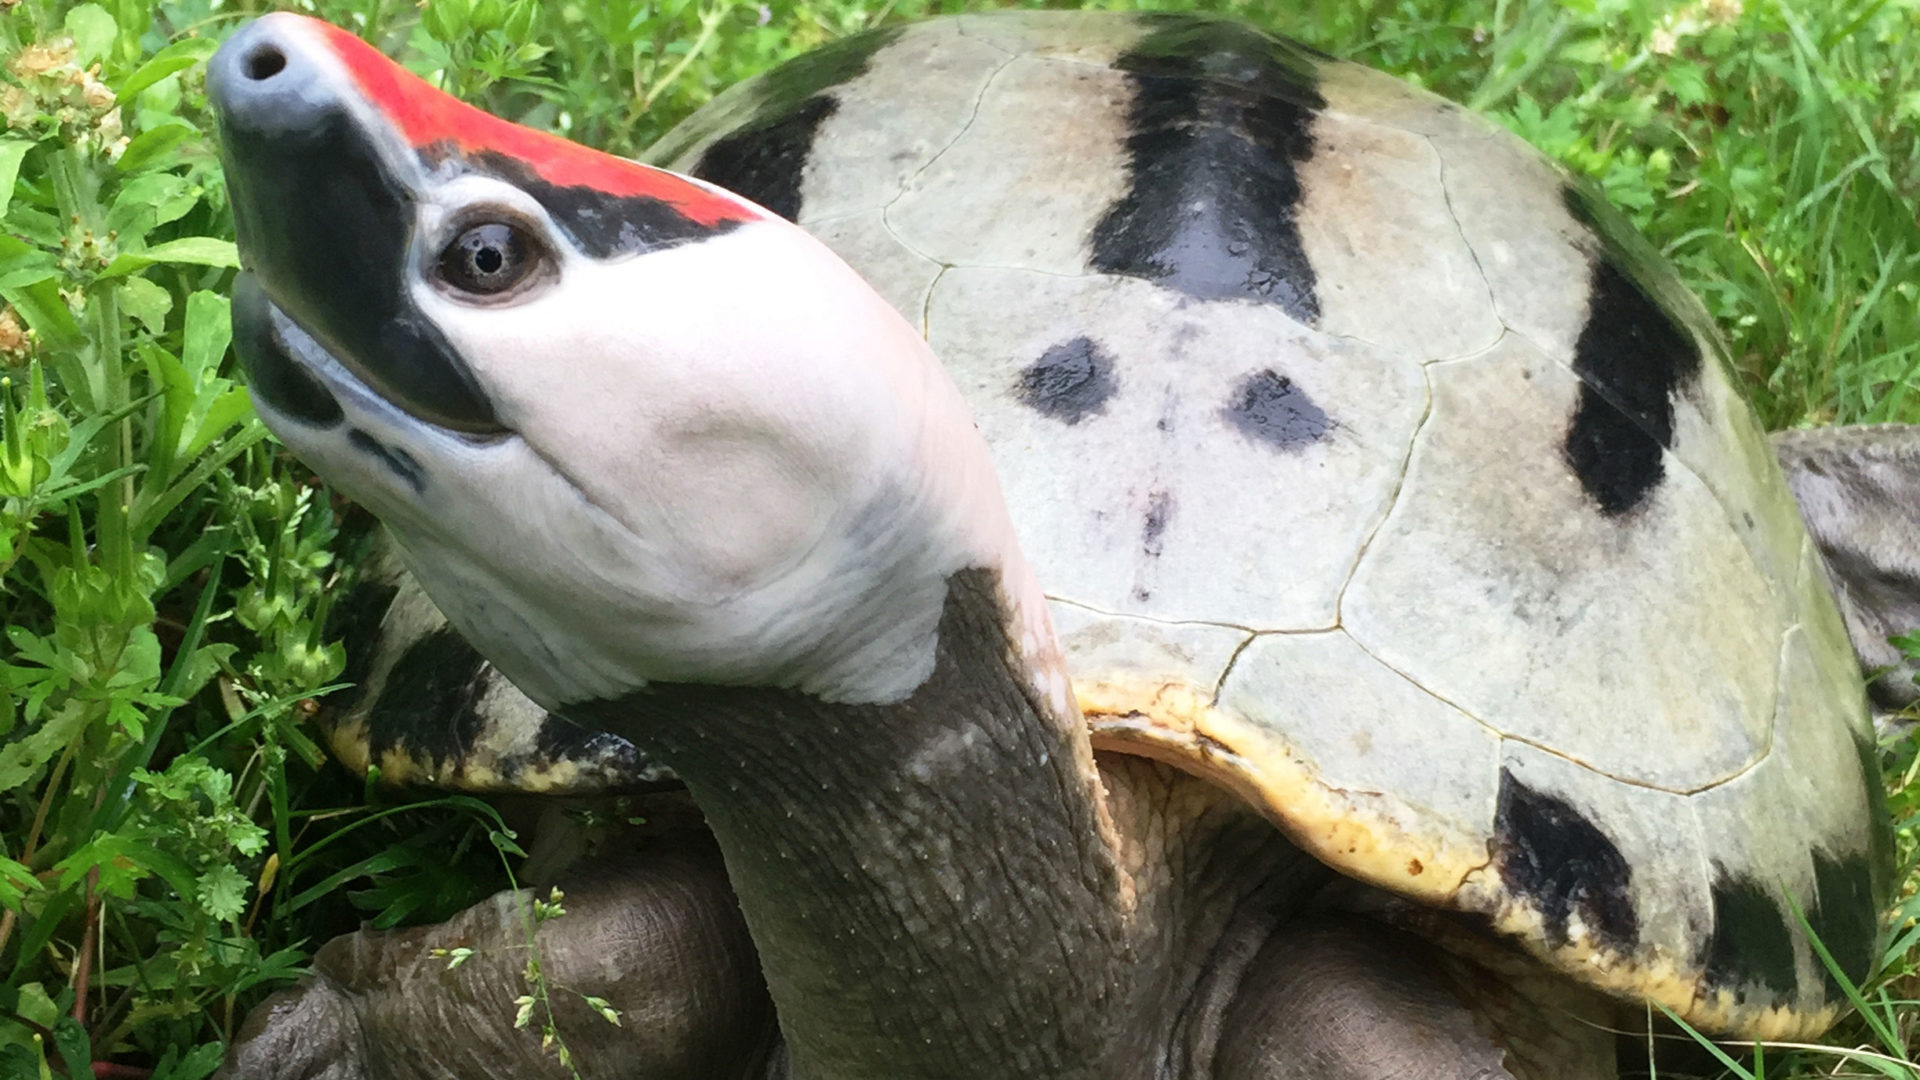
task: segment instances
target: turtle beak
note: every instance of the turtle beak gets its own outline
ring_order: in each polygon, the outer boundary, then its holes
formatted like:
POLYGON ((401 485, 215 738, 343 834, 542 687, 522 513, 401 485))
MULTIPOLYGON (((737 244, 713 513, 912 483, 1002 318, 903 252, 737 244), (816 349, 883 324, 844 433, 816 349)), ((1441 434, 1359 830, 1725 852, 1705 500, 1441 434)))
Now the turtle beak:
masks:
POLYGON ((354 77, 355 50, 373 51, 347 34, 300 16, 276 15, 259 19, 231 37, 211 61, 208 86, 222 136, 222 151, 248 284, 241 287, 235 314, 238 349, 269 412, 306 424, 331 412, 315 408, 313 372, 295 372, 316 347, 380 396, 418 419, 458 432, 487 437, 504 429, 467 365, 411 297, 420 262, 413 241, 426 172, 386 110, 375 103, 354 77), (287 347, 290 335, 304 339, 301 347, 287 347))

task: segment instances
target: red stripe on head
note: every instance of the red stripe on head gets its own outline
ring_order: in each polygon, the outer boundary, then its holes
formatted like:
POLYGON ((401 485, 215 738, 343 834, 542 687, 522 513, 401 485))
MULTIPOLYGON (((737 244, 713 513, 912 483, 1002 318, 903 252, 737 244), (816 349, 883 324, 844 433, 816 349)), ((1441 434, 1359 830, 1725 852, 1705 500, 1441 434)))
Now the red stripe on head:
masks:
POLYGON ((751 220, 757 216, 748 204, 721 196, 675 175, 596 151, 555 135, 514 124, 459 101, 412 74, 352 33, 317 20, 308 20, 320 28, 333 51, 346 66, 367 98, 417 150, 446 143, 463 152, 492 151, 520 162, 549 183, 564 187, 586 187, 617 197, 644 197, 663 201, 702 227, 751 220))

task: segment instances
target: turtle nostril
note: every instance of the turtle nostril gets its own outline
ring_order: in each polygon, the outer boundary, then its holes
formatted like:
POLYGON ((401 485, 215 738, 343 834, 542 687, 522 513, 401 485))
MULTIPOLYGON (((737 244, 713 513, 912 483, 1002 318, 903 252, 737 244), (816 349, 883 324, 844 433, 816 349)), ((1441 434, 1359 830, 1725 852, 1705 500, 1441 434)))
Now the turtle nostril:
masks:
POLYGON ((271 45, 263 45, 249 54, 245 59, 243 69, 246 76, 255 81, 265 81, 282 71, 286 65, 286 58, 279 49, 271 45))

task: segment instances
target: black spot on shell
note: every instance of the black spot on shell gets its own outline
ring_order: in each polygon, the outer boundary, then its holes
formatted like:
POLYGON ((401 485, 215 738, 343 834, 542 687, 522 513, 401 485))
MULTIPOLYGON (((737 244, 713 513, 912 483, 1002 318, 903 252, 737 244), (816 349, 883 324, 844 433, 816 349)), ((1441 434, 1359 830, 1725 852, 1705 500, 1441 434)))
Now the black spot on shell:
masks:
POLYGON ((442 766, 462 760, 487 723, 476 706, 485 689, 486 660, 454 629, 445 625, 411 644, 389 670, 383 690, 369 710, 368 723, 373 759, 377 764, 382 753, 397 748, 414 758, 442 766))
POLYGON ((1099 345, 1088 337, 1082 336, 1049 347, 1040 358, 1022 370, 1016 392, 1020 401, 1044 415, 1072 425, 1102 411, 1117 389, 1113 373, 1113 361, 1099 345))
POLYGON ((1769 1004, 1791 998, 1798 984, 1792 932, 1777 888, 1748 877, 1730 874, 1720 866, 1711 892, 1714 926, 1704 960, 1705 979, 1715 987, 1732 990, 1744 1000, 1755 990, 1763 991, 1769 1004))
POLYGON ((1268 36, 1240 22, 1189 16, 1162 16, 1149 21, 1152 30, 1114 64, 1127 75, 1133 95, 1128 118, 1128 190, 1097 223, 1092 236, 1092 266, 1102 271, 1143 278, 1203 300, 1238 299, 1278 305, 1295 319, 1311 324, 1318 316, 1314 271, 1303 250, 1296 219, 1302 194, 1295 167, 1313 154, 1312 120, 1326 104, 1318 89, 1314 60, 1300 45, 1268 36))
MULTIPOLYGON (((581 252, 597 260, 658 250, 728 232, 739 223, 730 219, 709 225, 691 220, 668 201, 644 196, 618 196, 585 186, 560 186, 543 179, 523 162, 492 151, 481 151, 462 158, 467 167, 513 184, 535 199, 581 252)), ((426 156, 446 156, 452 151, 430 147, 426 156)))
MULTIPOLYGON (((772 69, 740 89, 753 103, 745 117, 707 147, 688 172, 750 199, 791 221, 801 214, 803 173, 822 123, 837 112, 838 101, 829 91, 856 79, 866 72, 874 54, 899 37, 899 28, 888 28, 849 37, 812 51, 772 69)), ((652 161, 671 162, 707 132, 695 122, 669 133, 647 155, 652 161)))
POLYGON ((1611 219, 1601 222, 1583 189, 1568 187, 1565 201, 1576 217, 1593 227, 1600 248, 1591 271, 1587 319, 1575 347, 1573 369, 1583 383, 1563 447, 1568 463, 1602 513, 1616 517, 1639 507, 1664 479, 1664 451, 1673 445, 1676 394, 1698 376, 1702 357, 1691 333, 1658 299, 1660 269, 1642 253, 1624 246, 1611 219))
POLYGON ((416 493, 424 492, 425 484, 423 471, 417 460, 404 448, 385 445, 361 429, 356 428, 349 430, 348 439, 350 444, 380 461, 382 465, 414 489, 416 493))
MULTIPOLYGON (((1836 858, 1816 849, 1812 854, 1817 892, 1814 907, 1806 912, 1810 929, 1856 987, 1871 974, 1879 948, 1880 905, 1873 886, 1873 869, 1870 854, 1864 851, 1836 858)), ((1824 966, 1829 1001, 1844 1000, 1844 992, 1824 966)))
POLYGON ((1150 493, 1142 527, 1142 549, 1148 556, 1157 557, 1162 553, 1162 538, 1174 512, 1174 502, 1171 492, 1159 488, 1150 493))
POLYGON ((1305 392, 1286 377, 1268 369, 1250 375, 1241 381, 1221 413, 1231 426, 1252 440, 1282 450, 1292 450, 1321 440, 1334 425, 1327 415, 1305 392))
POLYGON ((1639 932, 1637 913, 1630 898, 1632 869, 1615 844, 1586 816, 1564 799, 1529 788, 1502 768, 1492 851, 1500 878, 1512 892, 1531 901, 1544 922, 1549 946, 1566 945, 1570 921, 1576 913, 1585 929, 1598 942, 1624 952, 1636 948, 1639 932))

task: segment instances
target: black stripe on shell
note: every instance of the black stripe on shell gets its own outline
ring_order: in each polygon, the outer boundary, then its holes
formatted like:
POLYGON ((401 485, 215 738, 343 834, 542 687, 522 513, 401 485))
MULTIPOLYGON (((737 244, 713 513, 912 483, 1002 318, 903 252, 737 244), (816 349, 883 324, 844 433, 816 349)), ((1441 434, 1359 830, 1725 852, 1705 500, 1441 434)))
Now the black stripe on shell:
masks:
MULTIPOLYGON (((336 717, 348 714, 363 696, 381 644, 381 624, 399 590, 396 582, 380 580, 362 580, 349 589, 344 598, 330 605, 325 626, 326 640, 344 642, 345 664, 340 680, 351 685, 325 698, 323 717, 336 717)), ((366 543, 362 542, 359 546, 364 553, 366 543)))
MULTIPOLYGON (((538 202, 581 253, 597 259, 640 254, 724 234, 737 226, 737 221, 725 220, 709 225, 693 221, 666 200, 642 196, 616 196, 590 187, 556 185, 542 178, 522 161, 488 150, 458 157, 465 167, 514 185, 538 202)), ((422 151, 422 156, 431 162, 442 162, 456 154, 449 145, 437 144, 422 151)))
POLYGON ((1071 426, 1102 412, 1117 390, 1113 358, 1096 342, 1084 335, 1051 346, 1037 359, 1021 371, 1015 393, 1017 399, 1040 414, 1071 426))
MULTIPOLYGON (((748 119, 704 149, 691 174, 745 197, 789 220, 797 220, 802 210, 804 169, 811 157, 820 126, 838 110, 838 100, 826 92, 864 75, 874 54, 899 37, 900 29, 889 28, 850 37, 812 51, 769 71, 751 86, 756 103, 748 119)), ((671 144, 676 134, 670 133, 662 144, 671 144)))
MULTIPOLYGON (((1880 905, 1875 894, 1871 856, 1866 851, 1837 857, 1815 849, 1812 854, 1817 892, 1814 908, 1806 912, 1809 927, 1845 975, 1857 986, 1870 975, 1878 955, 1880 905)), ((1823 962, 1828 999, 1835 1002, 1844 1001, 1844 993, 1823 962)))
POLYGON ((1673 445, 1676 395, 1698 378, 1701 362, 1698 345, 1686 326, 1660 302, 1653 275, 1664 273, 1617 236, 1624 224, 1601 214, 1584 188, 1569 185, 1563 197, 1571 213, 1590 228, 1598 245, 1591 272, 1586 322, 1575 345, 1573 368, 1583 383, 1565 439, 1564 456, 1587 493, 1605 516, 1621 516, 1641 506, 1665 477, 1664 451, 1673 445))
POLYGON ((1234 21, 1171 15, 1146 21, 1151 30, 1114 64, 1128 76, 1133 96, 1128 115, 1128 190, 1104 215, 1092 234, 1092 266, 1101 271, 1146 279, 1201 300, 1246 300, 1277 305, 1303 324, 1318 318, 1314 271, 1304 253, 1296 218, 1302 194, 1295 167, 1313 153, 1312 119, 1327 104, 1319 92, 1314 62, 1307 50, 1234 21))
POLYGON ((1713 929, 1702 964, 1708 985, 1732 991, 1744 1003, 1756 989, 1765 993, 1764 1005, 1776 1004, 1792 998, 1798 983, 1793 934, 1777 888, 1747 876, 1730 874, 1724 867, 1716 866, 1716 878, 1712 887, 1713 929))
POLYGON ((1638 916, 1631 899, 1632 868, 1617 847, 1598 826, 1565 799, 1530 788, 1504 768, 1501 773, 1493 842, 1494 864, 1504 885, 1518 897, 1531 902, 1544 923, 1548 946, 1557 948, 1567 944, 1570 921, 1575 914, 1593 941, 1625 953, 1637 947, 1639 933, 1638 916))
POLYGON ((476 705, 484 692, 487 661, 451 626, 442 626, 409 645, 389 671, 381 692, 371 705, 367 722, 372 763, 378 764, 382 756, 393 749, 440 770, 464 758, 487 724, 476 705))

